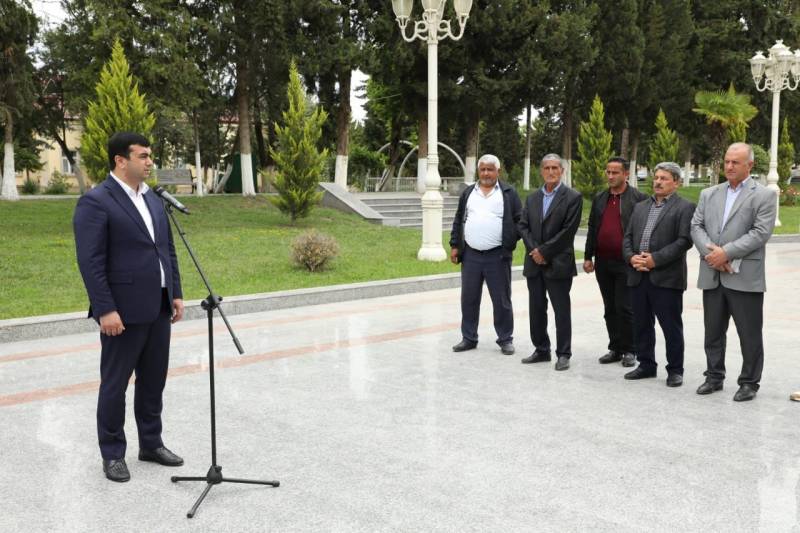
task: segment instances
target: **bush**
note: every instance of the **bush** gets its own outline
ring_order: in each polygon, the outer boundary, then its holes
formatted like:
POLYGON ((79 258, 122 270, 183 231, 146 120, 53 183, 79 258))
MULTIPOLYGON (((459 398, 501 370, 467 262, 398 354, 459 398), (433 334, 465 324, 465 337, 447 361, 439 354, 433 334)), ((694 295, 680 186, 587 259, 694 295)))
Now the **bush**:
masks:
POLYGON ((66 194, 69 190, 69 184, 66 176, 57 171, 54 171, 51 179, 44 191, 45 194, 55 195, 66 194))
POLYGON ((315 230, 311 230, 296 237, 292 243, 292 258, 295 264, 304 268, 311 272, 315 272, 321 270, 334 258, 338 255, 338 245, 335 239, 331 236, 319 232, 315 230))
POLYGON ((40 191, 40 186, 38 182, 33 180, 27 176, 21 187, 22 194, 38 194, 40 191))
POLYGON ((789 185, 783 192, 782 197, 782 205, 787 206, 794 206, 797 204, 797 200, 798 192, 793 186, 789 185))

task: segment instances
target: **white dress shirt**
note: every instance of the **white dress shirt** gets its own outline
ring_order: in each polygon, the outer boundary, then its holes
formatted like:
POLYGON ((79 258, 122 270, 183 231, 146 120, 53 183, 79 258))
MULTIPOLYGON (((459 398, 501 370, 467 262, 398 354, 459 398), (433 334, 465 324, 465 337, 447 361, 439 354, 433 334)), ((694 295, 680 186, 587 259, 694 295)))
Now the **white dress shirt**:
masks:
POLYGON ((503 194, 498 182, 494 188, 486 195, 477 183, 467 201, 466 209, 467 213, 464 232, 466 244, 471 248, 483 251, 492 249, 502 245, 502 231, 504 207, 503 194))
MULTIPOLYGON (((139 186, 138 191, 134 191, 131 187, 117 177, 111 172, 110 174, 131 200, 134 206, 142 217, 149 234, 155 244, 155 240, 154 227, 151 215, 144 199, 144 195, 149 189, 148 185, 143 182, 139 186)), ((165 278, 165 274, 160 258, 159 263, 161 278, 161 288, 166 287, 165 278)))

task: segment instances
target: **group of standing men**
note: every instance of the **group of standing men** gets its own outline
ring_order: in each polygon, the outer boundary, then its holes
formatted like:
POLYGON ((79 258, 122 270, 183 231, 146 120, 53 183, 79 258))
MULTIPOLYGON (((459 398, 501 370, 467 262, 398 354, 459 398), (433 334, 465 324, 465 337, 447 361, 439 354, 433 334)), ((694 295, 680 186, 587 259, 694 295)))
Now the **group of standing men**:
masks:
MULTIPOLYGON (((608 352, 599 358, 601 365, 619 362, 626 367, 637 366, 623 376, 630 381, 657 377, 655 322, 657 318, 665 339, 667 387, 683 385, 684 359, 683 294, 688 284, 686 253, 694 245, 702 257, 697 284, 703 292, 706 361, 705 381, 696 391, 703 395, 721 390, 725 375, 726 332, 732 316, 739 335, 743 360, 734 401, 753 400, 758 389, 763 365, 763 296, 765 289, 765 247, 775 225, 777 203, 775 194, 750 176, 754 161, 752 148, 744 143, 733 143, 725 153, 724 170, 727 181, 702 191, 697 206, 676 194, 683 175, 680 166, 672 162, 660 162, 654 169, 652 196, 648 196, 628 185, 628 163, 621 157, 610 158, 605 169, 609 187, 594 198, 589 217, 583 267, 586 273, 595 273, 604 304, 604 316, 609 339, 608 352)), ((517 241, 521 238, 527 250, 523 272, 529 291, 529 320, 533 354, 522 359, 523 364, 552 361, 551 342, 547 332, 549 296, 556 322, 555 370, 569 369, 572 337, 570 290, 577 272, 573 241, 581 219, 582 199, 579 193, 562 182, 563 162, 557 154, 547 154, 540 163, 543 186, 527 196, 524 208, 515 190, 499 180, 500 162, 494 155, 484 155, 478 162, 478 182, 465 188, 460 197, 451 234, 451 261, 462 264, 462 340, 452 348, 456 353, 477 347, 480 302, 484 280, 492 300, 497 341, 503 354, 513 355, 513 312, 511 300, 511 260, 517 241)))

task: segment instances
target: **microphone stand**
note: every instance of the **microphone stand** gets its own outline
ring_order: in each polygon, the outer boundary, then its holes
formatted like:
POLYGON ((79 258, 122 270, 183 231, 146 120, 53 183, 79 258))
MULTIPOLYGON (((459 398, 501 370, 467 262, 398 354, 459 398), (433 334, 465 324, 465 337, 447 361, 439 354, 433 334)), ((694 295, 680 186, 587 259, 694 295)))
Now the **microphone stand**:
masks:
POLYGON ((215 374, 213 328, 213 314, 216 309, 223 320, 239 354, 244 354, 244 350, 233 330, 221 306, 222 297, 215 294, 208 281, 188 241, 182 228, 174 215, 172 206, 162 199, 166 211, 185 246, 194 265, 209 293, 206 299, 202 301, 201 306, 206 311, 208 327, 209 365, 211 444, 211 465, 206 475, 193 477, 171 476, 171 482, 188 481, 205 481, 207 485, 187 514, 187 518, 193 518, 198 508, 213 486, 224 482, 246 484, 266 485, 274 487, 280 486, 279 481, 263 481, 223 477, 222 472, 222 467, 217 464, 216 434, 215 393, 215 374))

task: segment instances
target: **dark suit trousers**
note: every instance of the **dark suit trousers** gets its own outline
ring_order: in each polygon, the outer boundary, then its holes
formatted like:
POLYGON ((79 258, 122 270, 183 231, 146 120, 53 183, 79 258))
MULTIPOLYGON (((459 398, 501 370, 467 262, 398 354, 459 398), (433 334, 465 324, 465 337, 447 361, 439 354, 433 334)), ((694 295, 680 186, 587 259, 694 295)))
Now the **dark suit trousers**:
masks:
POLYGON ((683 291, 676 289, 657 287, 650 282, 648 273, 644 273, 639 285, 632 288, 632 297, 634 316, 634 335, 638 361, 642 370, 654 370, 658 367, 655 358, 655 319, 657 318, 665 338, 667 363, 666 369, 669 374, 678 374, 683 375, 684 349, 684 340, 682 318, 682 307, 683 291))
POLYGON ((126 452, 126 440, 124 431, 126 391, 131 375, 136 373, 134 407, 140 449, 154 449, 163 445, 161 438, 162 424, 161 420, 162 398, 168 368, 171 322, 171 307, 164 289, 161 313, 153 323, 125 325, 125 331, 119 336, 108 336, 101 334, 101 382, 99 390, 97 410, 97 424, 99 444, 103 459, 122 459, 126 452))
POLYGON ((484 280, 488 289, 493 305, 494 326, 497 336, 497 343, 501 345, 513 341, 513 331, 514 323, 511 296, 511 258, 504 259, 502 249, 498 248, 485 252, 476 251, 467 246, 463 252, 461 274, 461 309, 462 315, 461 332, 464 339, 474 342, 478 342, 478 329, 480 309, 484 280))
POLYGON ((595 263, 595 275, 602 297, 604 305, 604 317, 609 338, 608 349, 620 354, 634 352, 633 335, 633 320, 630 291, 627 285, 627 265, 621 260, 613 260, 598 258, 595 263))
POLYGON ((547 332, 548 321, 547 310, 549 297, 554 311, 556 328, 556 356, 571 357, 571 308, 570 293, 572 282, 572 277, 564 279, 547 279, 541 274, 527 278, 527 283, 529 295, 529 316, 531 340, 537 352, 550 352, 551 348, 550 338, 547 332))
POLYGON ((738 333, 743 360, 741 371, 738 380, 738 385, 749 384, 758 389, 763 367, 764 355, 762 330, 763 322, 763 302, 764 296, 762 292, 747 292, 728 289, 720 284, 717 288, 703 291, 703 297, 705 332, 705 349, 707 360, 707 370, 704 374, 710 382, 722 382, 725 377, 725 364, 726 336, 731 315, 732 316, 738 333))

